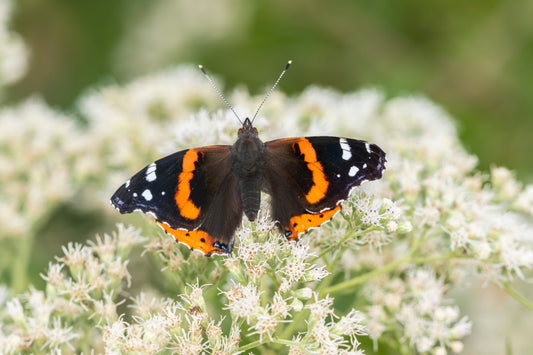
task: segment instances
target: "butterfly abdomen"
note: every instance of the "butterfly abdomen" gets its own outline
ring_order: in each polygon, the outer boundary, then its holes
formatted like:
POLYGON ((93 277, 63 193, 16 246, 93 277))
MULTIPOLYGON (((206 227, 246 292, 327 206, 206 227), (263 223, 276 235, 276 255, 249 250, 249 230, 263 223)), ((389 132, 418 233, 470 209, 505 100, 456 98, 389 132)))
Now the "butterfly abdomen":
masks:
POLYGON ((264 159, 259 156, 249 160, 238 160, 235 164, 236 170, 238 173, 238 179, 242 204, 242 208, 247 217, 250 221, 254 221, 257 215, 260 205, 262 178, 264 166, 264 159))
POLYGON ((243 210, 247 217, 250 221, 254 221, 257 216, 258 211, 260 207, 260 202, 261 194, 260 196, 261 186, 259 178, 245 178, 240 180, 240 185, 242 205, 243 210))

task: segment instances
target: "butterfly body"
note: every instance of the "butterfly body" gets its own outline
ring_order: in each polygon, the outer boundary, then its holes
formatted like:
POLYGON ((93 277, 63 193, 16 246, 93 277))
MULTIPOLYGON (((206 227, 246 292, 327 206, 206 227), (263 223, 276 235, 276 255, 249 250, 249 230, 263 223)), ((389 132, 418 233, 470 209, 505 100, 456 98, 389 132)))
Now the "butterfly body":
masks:
POLYGON ((259 210, 261 193, 263 183, 262 178, 265 165, 265 161, 264 157, 266 149, 265 144, 259 139, 257 130, 252 125, 249 119, 247 118, 238 133, 238 139, 229 152, 233 165, 232 171, 237 175, 238 182, 242 204, 242 208, 247 217, 250 221, 254 221, 259 210))
POLYGON ((153 215, 161 227, 178 241, 207 255, 231 253, 234 242, 234 233, 241 221, 244 213, 250 221, 256 220, 260 205, 261 191, 271 195, 271 215, 288 240, 297 240, 301 234, 330 220, 340 209, 340 205, 348 196, 351 190, 363 181, 380 179, 385 168, 385 153, 376 145, 354 139, 334 137, 301 137, 280 139, 263 143, 250 120, 246 118, 233 146, 219 145, 188 149, 172 154, 146 166, 119 188, 111 198, 111 204, 123 214, 139 210, 153 215))

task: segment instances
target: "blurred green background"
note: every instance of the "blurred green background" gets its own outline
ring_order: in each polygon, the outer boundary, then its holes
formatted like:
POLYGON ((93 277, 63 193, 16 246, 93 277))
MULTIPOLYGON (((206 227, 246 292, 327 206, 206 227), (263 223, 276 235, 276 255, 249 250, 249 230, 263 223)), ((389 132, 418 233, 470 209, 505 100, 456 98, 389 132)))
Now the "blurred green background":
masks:
POLYGON ((496 163, 515 169, 522 180, 533 181, 532 149, 533 115, 533 0, 502 1, 492 0, 456 1, 452 0, 356 1, 343 0, 307 1, 189 0, 122 1, 22 0, 16 3, 13 29, 23 36, 32 53, 29 71, 24 79, 9 89, 8 98, 14 102, 33 93, 40 93, 51 105, 68 110, 74 110, 76 99, 89 87, 114 82, 122 83, 132 78, 180 63, 201 63, 224 80, 227 89, 243 82, 256 94, 273 82, 287 60, 292 59, 295 64, 281 86, 287 93, 296 93, 312 83, 346 91, 367 87, 378 87, 388 95, 423 94, 445 108, 459 123, 460 136, 468 150, 478 155, 483 170, 496 163))

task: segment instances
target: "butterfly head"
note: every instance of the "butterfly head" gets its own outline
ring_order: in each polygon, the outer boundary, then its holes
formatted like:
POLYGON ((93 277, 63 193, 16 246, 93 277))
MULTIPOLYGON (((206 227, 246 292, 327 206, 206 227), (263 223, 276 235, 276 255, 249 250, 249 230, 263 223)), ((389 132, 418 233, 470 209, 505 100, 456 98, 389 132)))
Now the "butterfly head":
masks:
POLYGON ((253 126, 251 120, 247 117, 243 123, 242 129, 241 127, 238 132, 238 137, 241 138, 258 138, 258 133, 257 129, 253 126))

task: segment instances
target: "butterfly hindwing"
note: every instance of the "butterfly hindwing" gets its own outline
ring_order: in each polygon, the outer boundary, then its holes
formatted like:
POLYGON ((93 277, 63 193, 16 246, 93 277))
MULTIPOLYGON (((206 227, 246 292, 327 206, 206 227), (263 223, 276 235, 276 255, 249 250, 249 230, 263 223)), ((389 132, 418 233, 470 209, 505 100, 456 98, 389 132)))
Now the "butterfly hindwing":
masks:
POLYGON ((385 154, 378 146, 362 141, 348 138, 328 137, 301 137, 275 140, 266 143, 266 152, 265 156, 266 166, 264 173, 265 186, 264 190, 272 196, 272 215, 278 222, 282 231, 290 240, 297 239, 300 234, 329 220, 340 210, 340 203, 347 198, 352 188, 359 185, 362 181, 379 179, 385 166, 385 154))
POLYGON ((226 202, 239 200, 239 190, 231 171, 230 146, 210 146, 181 151, 165 157, 145 167, 119 188, 111 198, 111 203, 122 213, 130 213, 137 210, 154 215, 160 226, 175 237, 177 241, 187 244, 191 248, 200 250, 207 255, 214 253, 230 253, 233 245, 233 234, 242 217, 242 210, 237 202, 230 208, 223 207, 226 202))

